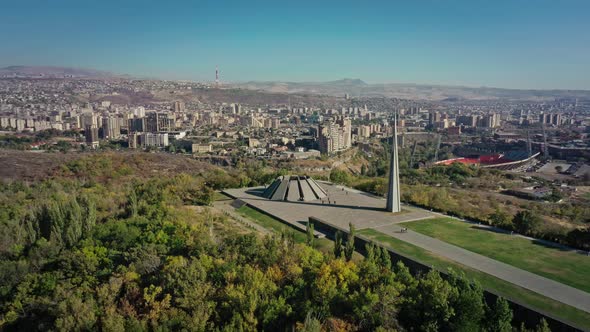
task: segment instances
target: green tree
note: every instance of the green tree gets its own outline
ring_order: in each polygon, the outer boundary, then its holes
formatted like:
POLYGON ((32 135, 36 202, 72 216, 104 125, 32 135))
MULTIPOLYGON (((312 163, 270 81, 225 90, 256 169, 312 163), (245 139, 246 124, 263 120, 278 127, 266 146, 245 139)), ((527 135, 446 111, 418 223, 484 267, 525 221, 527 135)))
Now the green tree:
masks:
POLYGON ((564 198, 564 196, 560 190, 556 188, 553 188, 552 191, 551 195, 548 198, 548 200, 554 202, 558 202, 564 198))
POLYGON ((310 312, 306 315, 305 321, 297 328, 297 332, 318 332, 322 331, 322 325, 321 321, 317 318, 310 312))
POLYGON ((97 216, 96 205, 95 200, 84 194, 81 199, 83 211, 84 217, 83 215, 82 232, 82 238, 86 238, 90 236, 92 231, 96 224, 97 216))
POLYGON ((450 319, 456 314, 454 309, 451 304, 451 300, 457 297, 457 289, 453 287, 441 277, 438 272, 431 270, 426 276, 419 279, 417 286, 407 295, 410 300, 400 311, 400 320, 404 326, 410 326, 420 331, 433 332, 441 330, 448 325, 450 319))
POLYGON ((449 330, 456 331, 474 331, 481 330, 482 323, 484 322, 485 306, 483 299, 483 290, 478 283, 469 281, 464 274, 459 275, 449 270, 449 284, 457 290, 454 297, 450 300, 455 313, 449 321, 449 330))
POLYGON ((346 244, 345 245, 344 252, 346 260, 349 261, 351 260, 355 249, 354 240, 355 242, 355 228, 353 224, 349 222, 349 232, 346 244))
POLYGON ((65 235, 64 233, 65 244, 69 247, 75 245, 82 236, 83 226, 83 219, 82 210, 77 200, 73 199, 68 202, 70 203, 63 207, 65 211, 66 215, 66 221, 64 227, 65 235))
POLYGON ((330 181, 334 183, 341 184, 348 184, 350 180, 349 175, 346 171, 334 168, 330 173, 330 181))
POLYGON ((137 195, 135 189, 132 188, 129 192, 127 199, 128 201, 127 206, 128 216, 131 217, 136 217, 138 213, 138 200, 137 195))
POLYGON ((308 222, 306 226, 306 244, 311 247, 315 246, 314 245, 314 224, 310 222, 308 222))
POLYGON ((517 231, 522 234, 533 235, 538 232, 538 229, 541 223, 541 219, 537 215, 531 211, 527 210, 520 211, 514 216, 513 221, 514 226, 517 231))
POLYGON ((391 259, 389 251, 384 247, 378 248, 380 247, 376 247, 378 252, 379 251, 380 251, 379 259, 379 262, 380 266, 388 270, 391 269, 391 259))
POLYGON ((570 231, 567 235, 568 242, 573 245, 584 250, 590 250, 590 226, 583 229, 577 229, 570 231))
POLYGON ((379 249, 372 243, 367 243, 365 246, 365 252, 366 252, 365 256, 365 260, 369 261, 367 262, 375 263, 376 259, 376 248, 379 249))
POLYGON ((512 322, 513 315, 512 311, 509 306, 508 301, 501 297, 498 297, 494 305, 490 308, 488 308, 486 315, 486 327, 489 332, 508 332, 512 331, 511 320, 512 322))
POLYGON ((490 221, 492 225, 496 226, 500 226, 500 227, 509 225, 511 223, 511 219, 509 215, 505 212, 499 209, 496 209, 493 213, 488 216, 488 218, 490 221))
POLYGON ((76 244, 81 238, 89 233, 95 222, 95 210, 92 203, 83 201, 84 207, 81 206, 76 198, 63 195, 58 195, 52 200, 48 201, 42 205, 36 217, 38 221, 41 235, 52 242, 70 247, 76 244))
POLYGON ((342 256, 343 254, 342 238, 342 234, 338 229, 335 234, 334 246, 334 250, 333 252, 335 257, 338 258, 342 256))
POLYGON ((539 323, 535 329, 535 332, 551 332, 551 330, 547 322, 544 318, 541 318, 540 322, 539 323))
POLYGON ((94 310, 95 304, 93 298, 83 299, 81 295, 73 294, 63 296, 63 300, 57 305, 57 315, 55 325, 58 330, 65 331, 83 331, 92 330, 96 322, 97 318, 94 310))

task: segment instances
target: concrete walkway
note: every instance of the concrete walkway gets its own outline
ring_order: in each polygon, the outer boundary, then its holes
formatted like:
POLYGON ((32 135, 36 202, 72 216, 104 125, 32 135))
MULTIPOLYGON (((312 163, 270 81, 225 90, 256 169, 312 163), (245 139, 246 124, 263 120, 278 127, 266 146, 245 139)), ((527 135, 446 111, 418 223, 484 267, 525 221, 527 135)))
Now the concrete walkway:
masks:
POLYGON ((498 261, 430 237, 415 232, 411 230, 401 233, 401 227, 397 225, 386 225, 378 229, 380 232, 414 245, 452 260, 464 265, 481 271, 537 293, 563 303, 590 313, 590 294, 583 291, 498 261))

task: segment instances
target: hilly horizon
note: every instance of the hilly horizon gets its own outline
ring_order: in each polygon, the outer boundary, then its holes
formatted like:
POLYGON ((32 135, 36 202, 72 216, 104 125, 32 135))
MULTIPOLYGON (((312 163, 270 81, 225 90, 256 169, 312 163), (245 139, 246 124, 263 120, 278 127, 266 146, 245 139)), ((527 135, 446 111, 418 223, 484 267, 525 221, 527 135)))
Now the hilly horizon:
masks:
POLYGON ((89 68, 66 67, 58 66, 35 66, 13 65, 1 68, 0 69, 0 78, 7 78, 13 77, 24 78, 102 78, 121 77, 127 75, 120 75, 105 71, 89 68))
MULTIPOLYGON (((230 82, 223 84, 226 86, 250 90, 255 90, 275 93, 302 94, 313 94, 343 97, 346 93, 351 97, 374 97, 430 100, 434 101, 449 100, 497 100, 502 99, 518 101, 548 101, 558 99, 575 99, 590 100, 590 90, 580 90, 554 89, 547 90, 531 89, 513 89, 482 86, 476 87, 453 85, 409 83, 368 83, 359 78, 343 78, 338 80, 324 81, 304 81, 300 82, 290 81, 260 81, 254 80, 243 82, 230 82)), ((80 68, 53 66, 32 66, 15 65, 0 68, 0 78, 53 78, 98 79, 127 78, 137 78, 137 76, 122 74, 88 68, 80 68)))
POLYGON ((590 100, 590 90, 567 90, 555 89, 547 90, 525 89, 514 89, 490 87, 476 87, 430 84, 406 83, 367 83, 360 79, 345 78, 338 80, 323 82, 300 82, 278 81, 251 81, 243 83, 235 83, 230 85, 241 88, 255 90, 259 90, 278 93, 307 93, 340 96, 347 94, 351 97, 377 97, 430 100, 496 100, 500 99, 530 101, 548 101, 556 99, 577 99, 590 100))

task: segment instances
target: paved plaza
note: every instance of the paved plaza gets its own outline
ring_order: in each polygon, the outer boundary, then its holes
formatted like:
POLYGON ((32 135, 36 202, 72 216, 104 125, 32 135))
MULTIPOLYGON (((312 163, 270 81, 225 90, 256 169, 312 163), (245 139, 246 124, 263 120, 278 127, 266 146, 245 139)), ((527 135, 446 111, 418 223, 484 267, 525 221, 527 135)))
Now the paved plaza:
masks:
POLYGON ((477 270, 494 276, 547 297, 590 313, 590 294, 583 291, 495 260, 433 238, 411 231, 402 233, 400 223, 436 217, 437 215, 425 210, 404 205, 401 213, 390 213, 385 211, 385 200, 359 191, 327 183, 321 181, 320 185, 326 190, 328 196, 322 200, 303 202, 273 201, 260 197, 265 187, 233 189, 224 190, 227 194, 290 224, 304 231, 308 218, 312 216, 344 229, 348 229, 348 225, 351 221, 357 229, 371 228, 477 270))
POLYGON ((409 206, 403 206, 403 212, 394 214, 385 212, 385 200, 374 196, 349 190, 342 187, 326 183, 319 183, 327 193, 327 198, 305 202, 277 201, 269 200, 261 196, 265 187, 252 188, 230 189, 223 191, 229 195, 280 219, 291 224, 296 228, 305 229, 309 217, 313 216, 334 224, 347 230, 350 222, 354 224, 356 229, 377 228, 401 222, 424 219, 434 217, 429 212, 409 206))

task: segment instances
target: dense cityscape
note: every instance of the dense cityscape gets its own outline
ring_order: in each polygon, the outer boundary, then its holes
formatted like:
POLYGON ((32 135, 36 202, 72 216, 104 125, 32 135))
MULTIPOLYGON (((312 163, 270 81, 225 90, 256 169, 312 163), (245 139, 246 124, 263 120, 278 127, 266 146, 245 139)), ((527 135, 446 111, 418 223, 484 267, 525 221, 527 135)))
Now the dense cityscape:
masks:
POLYGON ((367 1, 363 2, 297 1, 125 1, 0 1, 0 121, 0 331, 98 331, 481 332, 590 332, 590 60, 590 3, 582 1, 367 1))
MULTIPOLYGON (((208 84, 162 81, 124 80, 70 80, 5 78, 0 83, 0 128, 18 134, 28 134, 50 129, 75 133, 72 143, 77 147, 99 148, 101 141, 117 142, 120 146, 132 149, 166 148, 172 145, 184 146, 184 152, 222 154, 228 153, 228 147, 236 148, 241 145, 240 152, 267 158, 314 158, 343 151, 353 146, 391 135, 391 119, 395 113, 399 118, 398 125, 410 142, 442 135, 441 144, 457 145, 464 137, 493 139, 495 143, 530 144, 529 152, 548 150, 548 157, 573 160, 588 156, 587 126, 590 107, 586 102, 575 99, 535 103, 474 101, 455 101, 429 102, 395 99, 373 98, 350 98, 348 94, 332 98, 330 103, 323 101, 321 105, 303 102, 242 104, 231 100, 201 101, 192 91, 227 90, 235 88, 208 84), (134 102, 116 103, 123 97, 133 96, 134 102)), ((39 143, 35 142, 30 148, 38 148, 39 143)))

